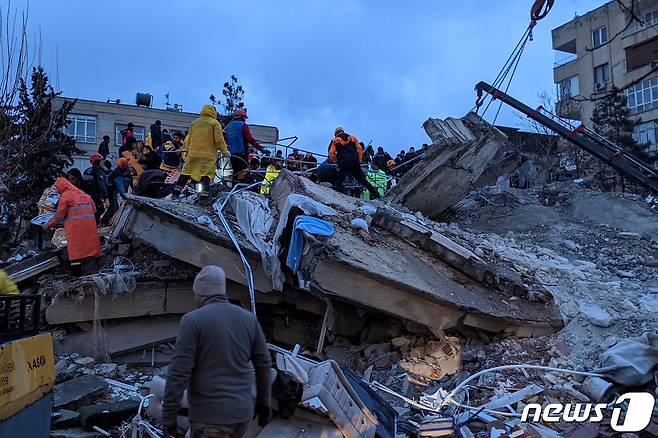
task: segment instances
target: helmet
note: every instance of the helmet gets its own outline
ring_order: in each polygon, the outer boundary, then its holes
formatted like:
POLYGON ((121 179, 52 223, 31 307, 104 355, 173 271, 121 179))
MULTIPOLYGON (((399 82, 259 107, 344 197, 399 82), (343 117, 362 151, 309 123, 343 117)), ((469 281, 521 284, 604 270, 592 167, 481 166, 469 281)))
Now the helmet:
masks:
POLYGON ((102 155, 98 153, 95 153, 91 155, 89 160, 93 165, 93 163, 97 163, 103 161, 103 159, 102 155))
POLYGON ((389 160, 388 160, 386 164, 389 170, 395 167, 396 165, 396 164, 395 160, 391 160, 393 159, 389 160))
POLYGON ((344 129, 341 127, 337 127, 335 130, 335 135, 338 135, 340 133, 344 133, 344 129))
POLYGON ((124 167, 128 165, 129 163, 127 159, 125 158, 119 158, 116 163, 118 167, 124 167))
POLYGON ((236 110, 234 114, 234 117, 238 118, 239 117, 248 118, 247 112, 244 109, 240 108, 236 110))

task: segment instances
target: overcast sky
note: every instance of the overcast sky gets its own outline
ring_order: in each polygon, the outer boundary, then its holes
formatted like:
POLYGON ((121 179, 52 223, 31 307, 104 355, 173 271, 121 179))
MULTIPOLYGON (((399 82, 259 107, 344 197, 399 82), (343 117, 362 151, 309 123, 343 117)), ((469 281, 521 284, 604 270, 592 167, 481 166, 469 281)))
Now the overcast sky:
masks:
MULTIPOLYGON (((278 125, 282 137, 299 135, 299 146, 317 151, 325 150, 336 126, 342 126, 368 144, 369 140, 393 152, 429 141, 420 124, 429 117, 462 117, 475 103, 474 85, 482 79, 491 83, 528 24, 531 0, 391 1, 328 0, 224 1, 72 1, 31 0, 29 18, 31 29, 41 33, 43 64, 66 96, 105 101, 110 98, 133 104, 136 91, 152 93, 156 107, 164 107, 164 93, 170 93, 170 102, 182 104, 185 111, 198 112, 210 94, 221 95, 221 85, 234 73, 246 89, 245 103, 249 110, 251 123, 278 125)), ((600 0, 558 0, 548 17, 537 25, 509 93, 534 107, 541 91, 555 92, 551 74, 554 61, 550 35, 551 29, 604 3, 600 0)), ((497 122, 518 127, 520 118, 505 108, 497 122)), ((12 7, 23 8, 24 0, 12 0, 12 7)), ((8 6, 6 0, 0 0, 3 10, 8 6)))

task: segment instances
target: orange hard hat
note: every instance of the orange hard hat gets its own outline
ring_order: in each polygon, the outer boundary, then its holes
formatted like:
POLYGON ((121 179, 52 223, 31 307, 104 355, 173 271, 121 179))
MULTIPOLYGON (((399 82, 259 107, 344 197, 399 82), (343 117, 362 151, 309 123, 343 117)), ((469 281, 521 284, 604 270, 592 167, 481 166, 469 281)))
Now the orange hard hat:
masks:
POLYGON ((386 164, 388 169, 391 169, 395 167, 396 165, 396 164, 395 160, 391 160, 393 159, 389 160, 388 160, 386 164))
POLYGON ((240 108, 236 110, 234 114, 234 117, 238 118, 239 117, 248 118, 247 112, 244 109, 240 108))
POLYGON ((128 165, 129 163, 127 159, 125 158, 119 158, 116 163, 118 167, 124 167, 128 165))
POLYGON ((103 156, 102 155, 98 153, 95 153, 91 155, 89 160, 90 160, 91 163, 101 162, 103 160, 103 156))

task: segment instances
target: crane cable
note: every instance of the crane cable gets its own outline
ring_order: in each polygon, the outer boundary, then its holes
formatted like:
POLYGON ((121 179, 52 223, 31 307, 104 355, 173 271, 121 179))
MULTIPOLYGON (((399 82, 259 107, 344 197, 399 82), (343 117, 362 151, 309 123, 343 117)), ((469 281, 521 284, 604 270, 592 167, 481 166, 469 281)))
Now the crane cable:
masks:
MULTIPOLYGON (((533 34, 532 32, 538 21, 546 17, 554 4, 554 0, 535 0, 531 8, 530 16, 531 20, 530 23, 503 66, 492 84, 493 88, 500 88, 507 81, 504 92, 507 92, 518 67, 522 55, 528 41, 533 41, 533 34)), ((476 114, 487 98, 483 98, 480 91, 476 103, 476 114)), ((491 103, 495 100, 495 96, 491 96, 491 98, 483 111, 482 116, 486 113, 491 103)), ((502 101, 497 110, 493 120, 492 126, 496 121, 502 106, 502 101)))

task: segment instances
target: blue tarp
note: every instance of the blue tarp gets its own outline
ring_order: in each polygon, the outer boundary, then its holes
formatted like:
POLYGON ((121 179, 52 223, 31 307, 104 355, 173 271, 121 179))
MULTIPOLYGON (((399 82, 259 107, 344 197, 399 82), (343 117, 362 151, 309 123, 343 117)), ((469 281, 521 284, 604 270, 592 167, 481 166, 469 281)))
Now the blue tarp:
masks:
POLYGON ((303 232, 307 232, 314 235, 331 237, 334 233, 334 228, 331 223, 311 216, 300 215, 295 218, 291 241, 286 262, 287 266, 291 268, 294 273, 298 271, 301 260, 304 243, 304 237, 303 232))

